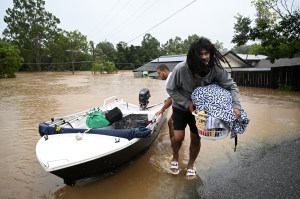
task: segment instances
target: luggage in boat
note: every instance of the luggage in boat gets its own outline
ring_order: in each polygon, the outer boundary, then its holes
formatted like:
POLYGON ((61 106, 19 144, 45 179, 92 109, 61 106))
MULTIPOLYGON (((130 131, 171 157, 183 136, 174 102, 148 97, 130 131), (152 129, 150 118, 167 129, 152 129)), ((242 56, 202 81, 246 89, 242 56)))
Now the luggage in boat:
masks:
POLYGON ((87 112, 88 116, 86 120, 86 125, 90 128, 100 128, 105 127, 109 125, 110 125, 110 123, 106 118, 104 113, 100 111, 95 110, 93 111, 89 113, 88 114, 87 112))
POLYGON ((112 124, 122 119, 123 115, 121 111, 118 107, 115 107, 115 108, 109 111, 105 114, 106 118, 110 123, 111 124, 112 124))
POLYGON ((123 115, 121 111, 118 107, 115 107, 115 108, 105 113, 95 110, 92 112, 88 113, 87 112, 88 116, 86 120, 86 125, 90 128, 100 128, 105 127, 114 123, 122 119, 123 115))

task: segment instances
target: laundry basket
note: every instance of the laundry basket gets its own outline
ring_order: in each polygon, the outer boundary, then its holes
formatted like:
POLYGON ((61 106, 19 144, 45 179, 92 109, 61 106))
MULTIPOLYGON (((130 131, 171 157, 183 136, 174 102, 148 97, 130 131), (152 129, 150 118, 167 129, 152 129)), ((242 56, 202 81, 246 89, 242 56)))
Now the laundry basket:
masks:
POLYGON ((205 139, 212 140, 219 140, 224 138, 228 136, 229 132, 229 130, 225 128, 215 128, 207 129, 206 126, 209 115, 204 112, 206 111, 198 111, 196 110, 192 112, 192 113, 195 117, 197 129, 198 129, 198 133, 200 137, 205 139))

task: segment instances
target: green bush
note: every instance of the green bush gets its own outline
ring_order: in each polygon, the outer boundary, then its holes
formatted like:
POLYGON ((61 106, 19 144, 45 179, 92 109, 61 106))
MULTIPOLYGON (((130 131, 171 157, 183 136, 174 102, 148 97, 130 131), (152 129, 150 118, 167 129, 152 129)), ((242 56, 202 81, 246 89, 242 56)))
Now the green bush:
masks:
POLYGON ((19 69, 20 68, 23 61, 23 59, 20 55, 20 50, 15 46, 3 41, 0 41, 0 78, 12 78, 16 77, 15 74, 19 69))
POLYGON ((104 60, 99 60, 101 59, 97 60, 92 64, 91 70, 93 73, 94 74, 99 71, 101 73, 107 72, 108 73, 113 73, 117 71, 115 64, 112 62, 104 60))

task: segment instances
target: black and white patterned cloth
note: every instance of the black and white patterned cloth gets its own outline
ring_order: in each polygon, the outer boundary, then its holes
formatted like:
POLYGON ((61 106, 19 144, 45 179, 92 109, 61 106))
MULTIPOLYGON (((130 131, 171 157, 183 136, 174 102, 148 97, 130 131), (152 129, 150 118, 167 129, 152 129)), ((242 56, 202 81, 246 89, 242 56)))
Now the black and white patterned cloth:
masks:
POLYGON ((248 117, 246 112, 241 108, 241 118, 237 119, 232 109, 232 98, 231 93, 227 90, 215 84, 213 84, 203 87, 199 87, 194 90, 191 97, 197 111, 201 111, 204 110, 207 114, 211 116, 219 119, 223 121, 228 127, 231 133, 231 138, 236 137, 237 133, 242 134, 245 132, 246 128, 250 121, 248 117))

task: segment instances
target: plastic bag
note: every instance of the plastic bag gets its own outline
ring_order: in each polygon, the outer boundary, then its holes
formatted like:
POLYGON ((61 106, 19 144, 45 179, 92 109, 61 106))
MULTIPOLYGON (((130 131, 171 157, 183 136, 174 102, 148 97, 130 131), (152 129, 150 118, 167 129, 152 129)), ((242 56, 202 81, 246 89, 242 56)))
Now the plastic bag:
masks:
POLYGON ((90 128, 100 128, 105 127, 109 125, 110 125, 110 123, 106 118, 106 117, 103 112, 97 111, 95 109, 95 111, 88 113, 87 112, 88 116, 86 120, 86 125, 90 128))

